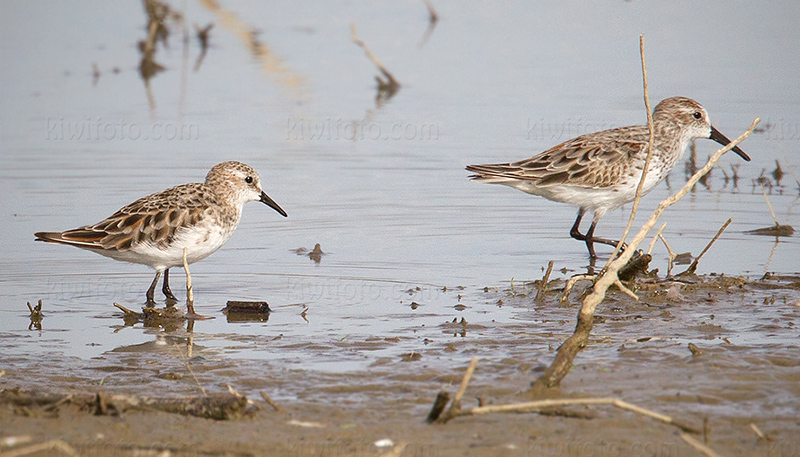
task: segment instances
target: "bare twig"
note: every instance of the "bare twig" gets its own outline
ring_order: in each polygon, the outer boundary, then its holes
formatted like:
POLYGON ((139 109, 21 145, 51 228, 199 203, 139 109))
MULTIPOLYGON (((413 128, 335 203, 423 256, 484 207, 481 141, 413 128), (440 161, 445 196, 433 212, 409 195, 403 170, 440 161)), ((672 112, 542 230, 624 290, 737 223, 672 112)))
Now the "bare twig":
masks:
POLYGON ((69 456, 79 457, 80 455, 77 451, 64 441, 54 440, 28 446, 20 449, 3 451, 2 455, 5 457, 20 457, 52 450, 57 450, 66 455, 69 456))
POLYGON ((462 382, 453 400, 453 404, 459 404, 465 392, 473 374, 478 362, 478 357, 473 357, 462 380, 462 382))
MULTIPOLYGON (((685 423, 666 415, 649 410, 616 398, 591 398, 569 399, 550 399, 528 402, 502 405, 480 406, 464 410, 460 408, 460 402, 471 378, 478 361, 477 356, 471 360, 458 391, 447 413, 438 419, 429 417, 428 422, 435 421, 439 423, 444 423, 456 417, 461 416, 508 412, 540 412, 544 409, 560 406, 575 405, 588 405, 607 404, 658 420, 667 424, 673 425, 684 431, 697 434, 701 433, 702 429, 685 423)), ((443 396, 441 391, 434 404, 434 410, 444 408, 437 408, 437 405, 441 404, 443 396)))
POLYGON ((791 176, 793 177, 799 188, 800 188, 800 180, 791 167, 788 160, 784 154, 784 163, 791 176))
POLYGON ((667 277, 671 276, 671 272, 674 265, 674 261, 677 255, 671 248, 662 234, 658 234, 658 238, 663 242, 668 251, 668 266, 667 277))
POLYGON ((753 423, 752 424, 751 422, 750 427, 758 437, 760 441, 761 440, 769 441, 773 441, 774 439, 770 436, 761 431, 760 428, 753 423))
POLYGON ((654 236, 648 248, 647 254, 651 254, 654 247, 657 241, 665 229, 667 225, 665 222, 659 229, 654 236))
POLYGON ((719 455, 707 446, 700 442, 694 438, 684 433, 680 433, 680 437, 690 445, 696 449, 709 457, 720 457, 719 455))
POLYGON ((435 422, 444 423, 460 414, 461 410, 461 400, 467 388, 478 362, 478 357, 473 357, 465 373, 459 388, 452 401, 450 407, 445 414, 436 420, 435 422))
POLYGON ((716 234, 703 250, 694 260, 690 266, 687 270, 678 275, 690 274, 694 274, 696 270, 700 259, 710 248, 732 221, 732 218, 729 218, 721 227, 716 234))
POLYGON ((539 285, 536 297, 535 296, 535 301, 540 302, 538 301, 544 300, 550 275, 552 271, 554 265, 554 261, 550 260, 548 264, 546 271, 539 285))
POLYGON ((762 183, 759 180, 759 185, 761 189, 769 210, 774 221, 776 226, 780 226, 780 224, 775 214, 770 202, 768 198, 764 187, 762 183))
POLYGON ((115 302, 112 304, 119 309, 124 313, 126 317, 131 316, 129 317, 134 317, 138 318, 141 314, 137 312, 127 308, 115 302))
POLYGON ((272 399, 266 393, 260 390, 260 394, 264 401, 268 403, 276 412, 281 413, 285 413, 286 411, 272 399))
POLYGON ((582 280, 593 280, 597 277, 593 275, 573 275, 567 282, 563 293, 559 301, 560 305, 569 300, 569 295, 574 286, 577 281, 582 280))
POLYGON ((637 295, 627 287, 617 278, 616 282, 614 284, 623 292, 635 300, 638 301, 639 299, 637 295))
POLYGON ((670 425, 674 425, 684 431, 692 433, 699 433, 702 431, 697 427, 686 424, 671 417, 632 404, 616 398, 581 398, 577 399, 551 399, 520 403, 477 407, 461 411, 458 415, 475 415, 504 412, 532 412, 556 406, 579 405, 610 405, 652 418, 670 425))
POLYGON ((641 64, 642 68, 643 84, 644 101, 647 114, 647 120, 649 132, 648 146, 648 150, 641 177, 637 186, 629 220, 618 244, 603 269, 604 271, 608 269, 613 260, 621 250, 625 240, 631 229, 641 198, 644 185, 650 164, 653 152, 654 140, 654 128, 650 102, 649 100, 647 76, 644 49, 644 36, 640 35, 639 39, 641 64))

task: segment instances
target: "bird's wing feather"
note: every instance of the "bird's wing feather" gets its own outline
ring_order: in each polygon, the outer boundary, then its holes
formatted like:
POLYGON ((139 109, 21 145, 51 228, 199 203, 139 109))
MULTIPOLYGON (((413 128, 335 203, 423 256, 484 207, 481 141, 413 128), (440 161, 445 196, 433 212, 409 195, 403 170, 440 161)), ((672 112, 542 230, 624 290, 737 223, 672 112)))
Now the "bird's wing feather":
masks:
POLYGON ((641 155, 647 148, 648 127, 631 126, 594 133, 577 137, 554 147, 528 159, 506 164, 471 165, 466 169, 477 173, 471 178, 488 180, 495 178, 530 181, 539 186, 544 186, 568 183, 577 186, 600 188, 610 186, 623 174, 628 172, 632 157, 641 155))
POLYGON ((186 228, 196 225, 209 209, 209 196, 204 194, 203 184, 198 183, 190 183, 166 190, 138 200, 122 208, 106 219, 95 224, 61 232, 40 232, 35 234, 38 240, 71 245, 84 248, 125 251, 141 243, 149 243, 160 246, 165 246, 171 241, 179 227, 186 228))

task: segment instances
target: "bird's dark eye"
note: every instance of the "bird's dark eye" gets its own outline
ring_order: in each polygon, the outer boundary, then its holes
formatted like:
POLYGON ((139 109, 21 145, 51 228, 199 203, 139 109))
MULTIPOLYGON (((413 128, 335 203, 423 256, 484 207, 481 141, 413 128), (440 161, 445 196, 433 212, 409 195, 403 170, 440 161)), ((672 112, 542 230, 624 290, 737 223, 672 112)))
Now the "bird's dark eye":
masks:
POLYGON ((702 113, 700 112, 695 112, 693 115, 694 118, 699 120, 700 119, 702 118, 702 113))
POLYGON ((253 183, 253 178, 251 176, 247 176, 245 179, 245 182, 249 184, 253 183))

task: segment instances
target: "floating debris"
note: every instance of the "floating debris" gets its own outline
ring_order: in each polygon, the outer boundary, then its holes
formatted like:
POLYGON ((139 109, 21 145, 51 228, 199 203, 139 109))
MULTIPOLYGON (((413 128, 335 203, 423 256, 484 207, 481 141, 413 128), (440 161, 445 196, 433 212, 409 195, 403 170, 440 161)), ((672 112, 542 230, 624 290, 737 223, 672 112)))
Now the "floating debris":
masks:
POLYGON ((788 225, 776 225, 774 226, 766 227, 747 231, 744 233, 755 235, 766 236, 785 237, 792 236, 794 232, 793 227, 788 225))
POLYGON ((693 356, 697 356, 702 354, 703 352, 702 350, 697 347, 694 343, 688 343, 688 348, 691 352, 693 356))
POLYGON ((412 362, 421 360, 422 356, 420 353, 416 352, 410 352, 412 353, 403 354, 401 357, 401 361, 404 362, 412 362))
POLYGON ((269 320, 269 315, 272 311, 266 301, 228 301, 225 308, 222 311, 227 317, 228 322, 237 322, 256 321, 265 322, 269 320))
POLYGON ((37 330, 41 330, 42 328, 41 322, 43 318, 42 307, 42 301, 41 298, 36 306, 32 306, 30 302, 27 302, 27 306, 30 312, 30 322, 28 330, 36 329, 37 330))
MULTIPOLYGON (((781 225, 778 220, 772 207, 763 185, 761 185, 762 192, 771 215, 775 224, 774 226, 766 227, 748 231, 744 233, 756 235, 781 237, 779 236, 792 236, 794 232, 793 227, 788 225, 781 225)), ((778 164, 778 170, 780 170, 780 166, 778 164)))
POLYGON ((121 305, 115 302, 113 305, 124 313, 123 317, 125 325, 132 326, 139 322, 143 323, 145 327, 163 327, 166 329, 176 329, 178 324, 186 320, 186 316, 174 306, 168 306, 164 308, 156 308, 152 306, 147 306, 143 307, 141 312, 137 312, 121 305))
POLYGON ((302 256, 307 256, 316 263, 320 263, 322 256, 328 254, 321 250, 321 245, 317 242, 312 250, 310 252, 307 248, 303 247, 298 248, 289 250, 299 255, 302 256))

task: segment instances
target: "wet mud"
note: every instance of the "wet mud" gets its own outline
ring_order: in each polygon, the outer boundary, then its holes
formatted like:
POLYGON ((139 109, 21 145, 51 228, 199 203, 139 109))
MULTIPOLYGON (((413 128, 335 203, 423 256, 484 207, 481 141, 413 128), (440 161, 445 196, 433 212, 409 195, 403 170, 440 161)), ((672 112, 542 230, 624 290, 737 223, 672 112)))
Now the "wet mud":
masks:
MULTIPOLYGON (((0 381, 0 415, 4 437, 21 437, 31 444, 59 439, 80 455, 387 455, 638 455, 697 455, 676 427, 601 405, 572 407, 556 412, 501 414, 457 418, 444 425, 424 423, 440 389, 454 394, 472 356, 480 359, 463 401, 464 407, 530 401, 529 385, 550 363, 559 344, 572 332, 582 290, 592 283, 580 281, 566 301, 561 301, 564 280, 550 280, 539 301, 540 281, 458 291, 466 307, 511 308, 511 319, 474 325, 463 318, 443 322, 434 328, 410 328, 395 336, 353 337, 332 341, 294 340, 230 334, 231 341, 267 344, 270 350, 309 354, 359 354, 369 360, 368 369, 337 373, 253 360, 231 360, 193 341, 194 335, 181 329, 165 331, 152 343, 116 348, 93 360, 41 358, 36 364, 23 356, 7 360, 0 381), (402 349, 402 341, 421 337, 419 347, 410 353, 402 349), (182 429, 176 442, 175 427, 182 429)), ((800 451, 800 355, 796 325, 800 315, 800 275, 767 275, 757 279, 712 275, 669 280, 644 277, 636 282, 637 302, 619 291, 611 291, 596 313, 592 338, 559 388, 544 393, 547 398, 614 397, 673 417, 706 432, 693 436, 722 455, 798 455, 800 451)))

